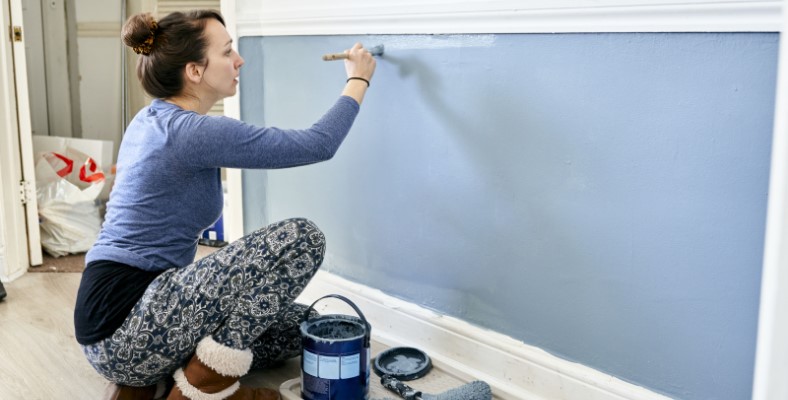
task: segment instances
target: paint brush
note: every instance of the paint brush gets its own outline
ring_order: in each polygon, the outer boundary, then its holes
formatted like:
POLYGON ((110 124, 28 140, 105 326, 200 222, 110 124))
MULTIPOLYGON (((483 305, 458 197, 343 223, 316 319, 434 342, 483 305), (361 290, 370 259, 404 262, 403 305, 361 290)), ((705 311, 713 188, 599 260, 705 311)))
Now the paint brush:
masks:
POLYGON ((442 393, 433 395, 416 390, 395 378, 389 375, 383 375, 381 378, 381 383, 384 387, 397 394, 406 400, 492 400, 492 392, 490 386, 486 383, 482 381, 474 381, 442 393))
MULTIPOLYGON (((321 57, 325 61, 331 61, 343 59, 347 59, 347 54, 343 53, 332 53, 330 54, 326 54, 321 57)), ((367 51, 373 56, 382 56, 384 52, 384 45, 381 44, 368 49, 367 51)))

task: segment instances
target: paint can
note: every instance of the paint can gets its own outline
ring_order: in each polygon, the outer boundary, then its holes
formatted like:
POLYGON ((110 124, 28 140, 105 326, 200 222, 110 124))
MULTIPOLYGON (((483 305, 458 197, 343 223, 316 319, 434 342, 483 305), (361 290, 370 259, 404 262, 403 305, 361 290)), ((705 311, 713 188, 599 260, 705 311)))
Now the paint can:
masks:
POLYGON ((306 311, 300 327, 302 342, 301 377, 301 399, 312 400, 367 400, 369 393, 370 361, 370 335, 371 327, 360 310, 353 302, 341 295, 331 294, 316 300, 306 311), (336 298, 342 300, 353 308, 358 316, 331 314, 309 319, 309 315, 317 302, 327 298, 336 298))

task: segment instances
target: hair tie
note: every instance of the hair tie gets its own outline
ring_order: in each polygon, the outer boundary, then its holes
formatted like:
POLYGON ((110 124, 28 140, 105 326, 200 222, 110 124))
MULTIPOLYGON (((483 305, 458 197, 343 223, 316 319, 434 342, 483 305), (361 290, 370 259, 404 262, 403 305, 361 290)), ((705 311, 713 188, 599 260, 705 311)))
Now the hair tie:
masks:
POLYGON ((346 81, 346 82, 350 82, 350 80, 359 80, 365 82, 369 88, 370 84, 369 80, 366 79, 361 77, 349 77, 346 81))
POLYGON ((149 55, 151 53, 155 39, 155 35, 158 28, 157 22, 153 19, 150 24, 150 29, 149 34, 143 43, 138 46, 132 47, 133 51, 137 54, 149 55))

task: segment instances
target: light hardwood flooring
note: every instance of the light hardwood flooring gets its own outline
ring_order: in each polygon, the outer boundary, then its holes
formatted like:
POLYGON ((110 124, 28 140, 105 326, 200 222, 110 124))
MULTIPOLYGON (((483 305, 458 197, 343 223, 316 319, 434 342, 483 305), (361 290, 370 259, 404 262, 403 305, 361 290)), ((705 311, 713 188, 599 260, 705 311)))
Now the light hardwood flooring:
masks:
MULTIPOLYGON (((81 273, 28 273, 12 282, 4 284, 8 294, 5 300, 0 301, 0 400, 69 400, 100 399, 107 385, 106 381, 94 371, 85 359, 74 337, 73 320, 73 308, 81 273)), ((252 386, 278 388, 282 382, 299 376, 299 359, 293 359, 281 367, 264 371, 255 371, 244 377, 243 382, 252 386)))
MULTIPOLYGON (((81 273, 28 273, 14 281, 4 284, 8 295, 0 304, 0 400, 76 400, 101 399, 107 386, 106 380, 95 372, 85 359, 74 337, 73 314, 81 273)), ((267 387, 279 389, 283 382, 300 377, 300 357, 288 361, 282 366, 268 370, 253 371, 242 379, 243 383, 255 387, 267 387)), ((439 393, 462 384, 463 380, 437 366, 427 377, 409 383, 416 388, 431 393, 439 393)), ((381 386, 378 378, 374 377, 370 382, 370 398, 375 399, 388 399, 395 397, 381 386)), ((373 335, 371 354, 376 355, 389 347, 375 340, 373 335)), ((197 259, 209 254, 216 249, 199 247, 197 259)))
POLYGON ((28 273, 14 281, 5 284, 8 295, 0 304, 0 399, 14 400, 19 399, 99 399, 107 383, 98 375, 86 361, 74 337, 73 322, 73 307, 81 273, 28 273))

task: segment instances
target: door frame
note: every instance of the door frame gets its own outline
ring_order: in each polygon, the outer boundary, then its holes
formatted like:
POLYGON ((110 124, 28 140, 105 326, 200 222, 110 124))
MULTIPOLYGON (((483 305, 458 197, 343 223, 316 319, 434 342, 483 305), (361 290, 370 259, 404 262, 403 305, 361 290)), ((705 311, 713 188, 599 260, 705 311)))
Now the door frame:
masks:
MULTIPOLYGON (((37 266, 43 263, 39 224, 38 208, 36 192, 36 184, 34 150, 32 138, 32 130, 28 86, 27 67, 24 37, 22 41, 14 43, 14 61, 17 113, 19 132, 19 143, 22 172, 22 180, 26 182, 25 226, 26 230, 28 258, 29 266, 37 266)), ((23 19, 22 0, 11 0, 11 20, 16 25, 22 26, 24 33, 23 19)))
MULTIPOLYGON (((240 238, 244 235, 243 220, 243 196, 242 169, 237 169, 227 168, 225 171, 225 182, 227 186, 227 192, 225 196, 225 206, 223 212, 223 219, 225 240, 231 242, 240 238)), ((236 0, 221 0, 221 12, 225 20, 226 27, 228 31, 233 39, 233 45, 237 51, 238 39, 236 17, 236 0)), ((238 91, 235 95, 224 99, 224 115, 232 118, 240 119, 240 96, 241 86, 239 86, 238 91)))
POLYGON ((0 277, 4 280, 12 280, 24 274, 30 265, 41 265, 42 257, 35 190, 35 175, 26 68, 24 32, 21 0, 3 0, 2 9, 2 22, 4 27, 20 27, 22 34, 22 41, 12 41, 10 30, 3 29, 5 34, 0 45, 0 95, 3 101, 0 110, 3 122, 0 138, 0 181, 3 187, 13 190, 3 190, 0 206, 0 228, 2 232, 0 240, 0 277))

